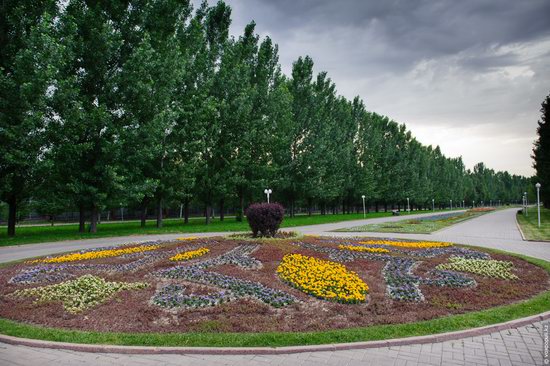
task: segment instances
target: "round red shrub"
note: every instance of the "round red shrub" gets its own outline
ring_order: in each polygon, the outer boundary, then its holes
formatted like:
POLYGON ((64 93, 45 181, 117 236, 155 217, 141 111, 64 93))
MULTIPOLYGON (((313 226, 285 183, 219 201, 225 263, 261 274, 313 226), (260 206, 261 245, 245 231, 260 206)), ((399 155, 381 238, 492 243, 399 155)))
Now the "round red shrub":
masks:
POLYGON ((278 203, 255 203, 250 205, 246 211, 246 215, 254 237, 260 236, 269 237, 273 237, 277 232, 284 217, 284 209, 282 205, 278 203))

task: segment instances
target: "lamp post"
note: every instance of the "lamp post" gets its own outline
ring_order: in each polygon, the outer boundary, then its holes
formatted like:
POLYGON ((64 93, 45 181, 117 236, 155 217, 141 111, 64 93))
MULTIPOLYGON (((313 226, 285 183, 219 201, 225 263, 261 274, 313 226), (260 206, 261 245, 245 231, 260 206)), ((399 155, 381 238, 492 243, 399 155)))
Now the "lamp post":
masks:
POLYGON ((265 189, 264 192, 267 196, 267 203, 270 203, 270 195, 272 192, 272 190, 270 189, 265 189))
POLYGON ((492 200, 490 200, 490 205, 488 206, 492 207, 492 200))
POLYGON ((528 199, 527 192, 524 192, 525 200, 525 211, 527 217, 528 215, 528 199))
POLYGON ((365 200, 366 196, 364 195, 362 195, 363 209, 364 218, 366 218, 366 209, 365 200))
POLYGON ((472 201, 472 208, 475 208, 475 201, 476 200, 472 201))
POLYGON ((120 203, 121 220, 122 221, 124 221, 123 210, 122 203, 120 203))
POLYGON ((462 200, 462 207, 464 210, 465 206, 465 200, 462 200))
POLYGON ((432 197, 432 211, 435 211, 434 200, 432 197))
POLYGON ((408 197, 407 200, 407 212, 410 212, 410 202, 408 197))
POLYGON ((540 215, 540 190, 541 184, 537 182, 535 186, 537 190, 537 203, 538 221, 538 226, 540 229, 541 224, 540 215))
POLYGON ((451 211, 453 207, 452 206, 452 200, 450 200, 450 209, 451 211))

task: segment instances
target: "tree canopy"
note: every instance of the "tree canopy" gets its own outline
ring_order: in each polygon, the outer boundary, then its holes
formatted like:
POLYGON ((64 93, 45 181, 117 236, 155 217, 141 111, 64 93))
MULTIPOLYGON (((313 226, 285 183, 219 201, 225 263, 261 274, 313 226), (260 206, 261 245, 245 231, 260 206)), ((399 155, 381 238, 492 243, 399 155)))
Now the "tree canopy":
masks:
MULTIPOLYGON (((245 205, 262 197, 264 188, 273 188, 275 199, 285 205, 291 215, 299 208, 350 212, 365 194, 369 206, 403 206, 408 198, 414 206, 431 207, 432 199, 436 205, 497 201, 511 202, 519 199, 529 183, 528 178, 493 171, 480 162, 470 172, 460 158, 447 158, 438 147, 423 146, 404 125, 369 110, 359 96, 350 101, 339 94, 327 72, 314 73, 314 61, 306 55, 293 63, 291 75, 283 75, 278 59, 278 48, 269 37, 259 38, 253 22, 247 25, 239 37, 230 37, 231 8, 222 1, 211 6, 205 1, 195 10, 189 1, 169 0, 50 1, 12 0, 2 2, 0 10, 0 199, 9 205, 8 233, 14 235, 17 210, 31 199, 36 210, 52 216, 67 211, 79 211, 81 231, 85 230, 85 220, 90 222, 90 231, 95 232, 99 213, 123 206, 140 210, 143 226, 149 209, 156 211, 157 226, 162 226, 164 208, 185 205, 203 206, 208 223, 213 207, 218 206, 222 218, 226 206, 233 206, 241 220, 245 205)), ((540 139, 534 151, 538 174, 547 186, 548 182, 547 96, 539 129, 540 139)))

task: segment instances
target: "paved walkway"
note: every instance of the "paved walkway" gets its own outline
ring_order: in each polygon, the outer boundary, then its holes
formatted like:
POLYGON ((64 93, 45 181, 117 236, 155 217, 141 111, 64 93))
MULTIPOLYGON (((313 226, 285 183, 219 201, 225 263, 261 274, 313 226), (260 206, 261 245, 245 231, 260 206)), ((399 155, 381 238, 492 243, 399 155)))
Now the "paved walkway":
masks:
MULTIPOLYGON (((138 365, 316 365, 322 364, 329 365, 543 365, 542 352, 542 322, 536 322, 530 325, 487 335, 429 344, 329 352, 313 352, 284 355, 139 355, 88 353, 61 350, 43 349, 9 345, 0 343, 0 365, 138 365)), ((430 235, 420 234, 342 233, 328 232, 339 228, 356 226, 371 223, 404 219, 404 217, 389 217, 292 228, 307 234, 342 236, 367 236, 408 238, 449 241, 500 249, 550 260, 550 243, 523 241, 515 222, 515 208, 492 213, 464 222, 430 235)), ((0 248, 0 262, 34 256, 50 254, 77 248, 89 248, 113 244, 144 240, 175 238, 182 235, 169 234, 141 237, 130 237, 29 245, 14 247, 0 248)))
POLYGON ((471 337, 458 340, 428 344, 330 352, 312 352, 283 355, 136 355, 73 352, 72 351, 14 346, 0 343, 0 365, 18 365, 23 366, 38 365, 42 366, 83 365, 105 366, 112 365, 130 365, 134 366, 151 365, 181 366, 192 365, 203 365, 214 366, 223 365, 272 366, 277 365, 292 366, 296 365, 305 366, 333 365, 346 366, 373 365, 380 366, 389 365, 402 366, 427 365, 494 365, 498 366, 511 365, 543 365, 543 352, 542 322, 537 322, 530 325, 514 329, 497 332, 483 336, 471 337))

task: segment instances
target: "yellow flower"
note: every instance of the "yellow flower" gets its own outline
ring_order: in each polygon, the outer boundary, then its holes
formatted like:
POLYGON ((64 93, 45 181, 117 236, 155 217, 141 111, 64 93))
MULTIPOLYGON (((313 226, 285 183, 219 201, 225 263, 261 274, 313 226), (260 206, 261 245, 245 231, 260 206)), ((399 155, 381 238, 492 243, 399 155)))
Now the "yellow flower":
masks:
POLYGON ((430 248, 445 247, 452 246, 452 243, 440 242, 427 241, 413 242, 407 242, 387 240, 370 240, 366 241, 359 242, 359 244, 372 245, 385 245, 398 247, 413 248, 430 248))
POLYGON ((161 246, 157 245, 138 245, 140 246, 135 246, 117 249, 110 249, 80 253, 81 252, 67 254, 55 257, 43 259, 29 261, 26 263, 57 263, 96 259, 120 256, 125 254, 129 254, 148 251, 157 249, 161 246))
POLYGON ((180 237, 175 240, 178 240, 182 241, 193 240, 198 239, 198 237, 180 237))
POLYGON ((344 265, 298 254, 286 254, 277 269, 279 276, 288 283, 304 292, 320 298, 349 303, 364 302, 368 291, 368 286, 356 273, 347 269, 344 265))
POLYGON ((175 261, 179 261, 188 260, 205 255, 206 254, 210 251, 208 248, 203 247, 196 250, 180 253, 170 258, 170 260, 175 261))
POLYGON ((391 252, 387 249, 383 248, 370 248, 358 246, 348 245, 339 245, 338 248, 341 249, 346 250, 363 252, 380 253, 387 253, 391 252))

